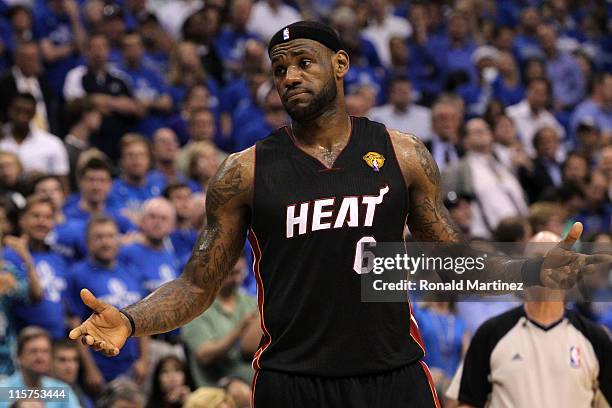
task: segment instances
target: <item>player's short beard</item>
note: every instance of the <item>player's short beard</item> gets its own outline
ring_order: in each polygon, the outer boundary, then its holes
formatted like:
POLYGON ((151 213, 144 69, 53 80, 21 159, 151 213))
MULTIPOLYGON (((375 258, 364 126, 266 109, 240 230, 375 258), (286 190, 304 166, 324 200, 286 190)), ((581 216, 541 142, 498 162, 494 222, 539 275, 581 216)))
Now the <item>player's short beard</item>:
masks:
POLYGON ((334 102, 337 96, 337 85, 332 74, 330 76, 320 92, 314 96, 311 102, 304 107, 294 108, 286 107, 287 112, 293 121, 300 123, 311 121, 317 118, 326 111, 329 106, 334 102))

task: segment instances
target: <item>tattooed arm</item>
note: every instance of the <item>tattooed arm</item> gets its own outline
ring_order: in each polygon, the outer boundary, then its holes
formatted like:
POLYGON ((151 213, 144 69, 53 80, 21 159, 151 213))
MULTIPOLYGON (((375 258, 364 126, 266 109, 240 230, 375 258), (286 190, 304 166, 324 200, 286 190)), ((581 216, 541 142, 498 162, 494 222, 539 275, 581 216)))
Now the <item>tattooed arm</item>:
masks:
MULTIPOLYGON (((389 131, 409 193, 409 209, 408 226, 416 241, 446 243, 455 245, 441 245, 440 251, 448 255, 474 257, 482 253, 470 247, 453 221, 443 203, 440 173, 434 160, 422 142, 415 136, 391 130, 389 131)), ((527 275, 520 273, 527 259, 513 259, 502 256, 489 255, 484 262, 485 266, 481 271, 473 270, 473 273, 461 275, 448 271, 438 271, 442 279, 477 279, 483 282, 501 280, 505 282, 524 282, 527 275)), ((556 264, 540 272, 540 264, 535 263, 535 269, 527 270, 530 274, 526 283, 536 283, 541 280, 549 287, 560 287, 566 275, 555 270, 556 264), (550 273, 557 275, 550 281, 545 275, 550 273)), ((568 274, 578 277, 578 269, 585 265, 577 262, 573 271, 568 274)), ((577 239, 575 234, 569 238, 569 241, 577 239)), ((577 254, 564 254, 563 256, 580 256, 577 254)), ((573 282, 565 281, 564 285, 573 284, 573 282)), ((573 259, 566 259, 571 263, 573 259)))
MULTIPOLYGON (((133 318, 135 330, 133 336, 143 336, 170 331, 187 323, 199 315, 212 304, 219 289, 233 267, 244 245, 249 218, 252 193, 254 162, 254 147, 242 152, 230 155, 221 166, 209 185, 206 196, 206 208, 207 224, 202 231, 188 263, 180 277, 163 285, 144 299, 126 308, 125 312, 133 318)), ((72 339, 80 338, 86 344, 108 355, 116 355, 131 333, 131 324, 125 314, 97 299, 87 289, 81 292, 82 301, 94 311, 90 318, 69 334, 72 339)))
MULTIPOLYGON (((389 131, 409 193, 409 215, 408 220, 410 229, 417 241, 455 244, 453 247, 446 245, 443 251, 453 251, 458 256, 467 256, 474 257, 483 253, 468 246, 443 204, 440 175, 437 165, 421 141, 414 136, 391 130, 389 131)), ((572 245, 580 238, 583 228, 581 223, 574 223, 566 237, 554 247, 548 251, 543 258, 519 259, 496 255, 488 256, 484 262, 484 268, 480 270, 474 269, 469 277, 456 274, 451 271, 444 271, 443 279, 477 279, 483 282, 500 280, 506 282, 524 282, 525 286, 540 285, 552 289, 570 289, 584 275, 600 271, 608 271, 612 265, 612 256, 604 254, 583 255, 572 251, 572 245)))

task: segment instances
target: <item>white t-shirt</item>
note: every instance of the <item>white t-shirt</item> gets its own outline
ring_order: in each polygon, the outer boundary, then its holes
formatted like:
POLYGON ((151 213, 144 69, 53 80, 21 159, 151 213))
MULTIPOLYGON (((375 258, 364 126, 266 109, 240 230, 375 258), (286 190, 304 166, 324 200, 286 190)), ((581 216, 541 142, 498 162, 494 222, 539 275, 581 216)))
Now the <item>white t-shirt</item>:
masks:
POLYGON ((391 14, 387 14, 384 21, 380 25, 375 21, 368 25, 368 26, 363 32, 364 36, 373 43, 383 65, 389 66, 391 61, 391 55, 389 46, 389 42, 392 37, 396 36, 404 38, 408 38, 412 33, 412 28, 409 22, 405 19, 391 14))
POLYGON ((409 106, 406 112, 398 112, 392 105, 388 104, 379 107, 373 108, 368 116, 373 120, 384 124, 389 128, 413 134, 421 140, 426 141, 430 139, 432 134, 431 125, 431 112, 428 108, 416 105, 409 106))
POLYGON ((267 1, 261 0, 253 5, 249 21, 247 25, 248 30, 258 35, 263 41, 268 42, 275 33, 282 28, 292 23, 302 20, 300 13, 293 8, 285 4, 281 3, 278 7, 276 11, 271 8, 267 1))
POLYGON ((30 133, 26 137, 19 145, 13 137, 10 125, 5 125, 2 129, 3 136, 0 142, 0 150, 11 152, 18 155, 25 172, 38 171, 54 175, 67 175, 69 172, 69 164, 67 152, 63 144, 59 138, 32 125, 30 133))

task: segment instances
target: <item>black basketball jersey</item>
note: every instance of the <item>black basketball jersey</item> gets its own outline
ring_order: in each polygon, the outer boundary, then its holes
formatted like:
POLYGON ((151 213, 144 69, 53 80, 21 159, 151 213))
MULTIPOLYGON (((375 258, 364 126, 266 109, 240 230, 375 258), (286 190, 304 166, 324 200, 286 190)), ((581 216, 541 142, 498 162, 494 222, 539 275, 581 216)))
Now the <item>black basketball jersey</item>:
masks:
POLYGON ((367 303, 361 301, 361 280, 355 260, 358 243, 372 239, 378 242, 397 242, 402 240, 408 209, 407 189, 386 127, 365 118, 352 118, 351 137, 331 169, 298 147, 289 128, 281 128, 256 144, 255 178, 252 221, 249 238, 255 256, 254 269, 258 286, 258 300, 264 334, 262 345, 255 355, 254 368, 317 376, 350 376, 387 371, 414 362, 424 356, 422 342, 408 303, 367 303))

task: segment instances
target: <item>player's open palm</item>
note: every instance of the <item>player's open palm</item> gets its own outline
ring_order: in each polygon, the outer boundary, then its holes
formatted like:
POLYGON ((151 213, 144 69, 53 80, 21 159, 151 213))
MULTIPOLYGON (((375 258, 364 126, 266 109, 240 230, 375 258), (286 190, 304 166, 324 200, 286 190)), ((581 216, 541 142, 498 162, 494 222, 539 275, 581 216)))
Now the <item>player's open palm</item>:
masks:
POLYGON ((130 334, 129 321, 126 325, 126 321, 118 309, 98 299, 88 289, 82 289, 80 293, 81 298, 85 305, 93 310, 92 315, 79 326, 72 330, 69 334, 70 339, 76 340, 81 339, 82 343, 107 356, 114 356, 118 354, 121 347, 124 345, 130 334))
POLYGON ((553 289, 569 289, 573 287, 579 279, 594 272, 603 268, 610 268, 612 265, 612 256, 604 254, 585 255, 572 251, 572 246, 580 237, 584 228, 581 223, 574 223, 567 235, 563 240, 548 252, 541 267, 540 276, 542 283, 547 287, 553 289))

